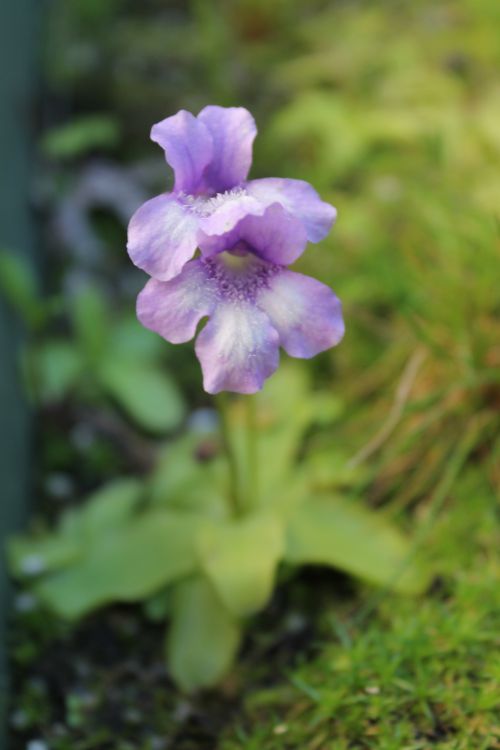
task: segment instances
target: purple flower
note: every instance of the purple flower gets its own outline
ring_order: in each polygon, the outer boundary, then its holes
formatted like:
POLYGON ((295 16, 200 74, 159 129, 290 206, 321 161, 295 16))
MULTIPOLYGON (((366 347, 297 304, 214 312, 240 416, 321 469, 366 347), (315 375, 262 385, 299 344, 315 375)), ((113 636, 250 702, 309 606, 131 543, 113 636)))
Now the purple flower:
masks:
POLYGON ((321 200, 316 192, 308 183, 298 180, 275 178, 246 181, 252 158, 252 147, 256 132, 256 125, 250 113, 245 108, 225 108, 217 106, 206 106, 197 117, 183 110, 153 126, 150 137, 164 149, 167 161, 174 171, 175 179, 173 192, 160 195, 146 202, 133 216, 129 225, 128 251, 133 262, 154 278, 164 281, 174 278, 193 256, 202 236, 219 235, 232 230, 246 215, 261 216, 271 204, 278 203, 303 223, 308 241, 318 242, 329 232, 336 215, 335 209, 321 200))
POLYGON ((308 231, 298 211, 299 218, 293 216, 277 202, 258 215, 245 215, 229 231, 218 234, 199 234, 200 258, 189 261, 175 278, 165 281, 154 278, 148 281, 138 298, 137 311, 141 323, 173 343, 185 342, 193 338, 200 320, 208 315, 209 321, 198 335, 195 348, 202 367, 205 391, 212 393, 226 390, 252 394, 261 388, 265 380, 278 368, 280 345, 293 357, 309 358, 337 344, 343 336, 344 330, 340 301, 329 288, 313 278, 286 269, 305 249, 308 231))

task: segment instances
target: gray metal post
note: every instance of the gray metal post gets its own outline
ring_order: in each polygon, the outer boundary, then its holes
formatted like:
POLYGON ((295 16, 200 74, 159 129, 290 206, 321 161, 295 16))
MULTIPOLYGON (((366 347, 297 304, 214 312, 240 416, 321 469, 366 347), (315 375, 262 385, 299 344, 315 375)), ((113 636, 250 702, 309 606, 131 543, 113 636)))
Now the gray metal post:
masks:
MULTIPOLYGON (((0 0, 0 248, 18 253, 35 263, 35 236, 29 202, 31 175, 33 160, 31 151, 34 113, 34 92, 38 76, 37 70, 40 0, 0 0)), ((4 539, 15 529, 19 528, 26 514, 30 497, 30 454, 31 432, 30 417, 23 396, 17 364, 17 352, 21 335, 20 327, 14 316, 0 298, 0 543, 1 547, 0 570, 0 747, 5 747, 5 711, 7 692, 5 633, 9 586, 3 558, 4 539)))

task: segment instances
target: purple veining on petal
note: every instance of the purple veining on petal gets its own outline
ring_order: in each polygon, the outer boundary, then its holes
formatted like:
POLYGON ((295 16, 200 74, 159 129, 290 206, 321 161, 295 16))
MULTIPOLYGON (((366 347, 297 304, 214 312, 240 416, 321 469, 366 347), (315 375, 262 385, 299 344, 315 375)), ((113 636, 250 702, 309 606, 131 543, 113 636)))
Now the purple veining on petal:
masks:
POLYGON ((276 369, 279 357, 278 350, 280 345, 292 356, 308 358, 339 343, 344 331, 340 302, 329 288, 312 278, 290 271, 281 265, 269 262, 255 255, 244 242, 214 256, 189 262, 177 277, 167 282, 150 280, 138 298, 138 316, 143 325, 157 332, 172 343, 184 342, 193 337, 202 318, 209 316, 209 321, 199 334, 196 344, 196 353, 202 365, 205 391, 212 393, 227 390, 250 394, 261 388, 264 381, 276 369))
POLYGON ((235 253, 224 252, 212 258, 203 258, 199 262, 203 267, 207 280, 211 284, 219 302, 225 302, 234 304, 243 303, 250 303, 255 304, 258 294, 264 289, 269 288, 271 278, 281 270, 281 266, 263 261, 251 252, 239 247, 235 253))
POLYGON ((302 180, 283 178, 266 178, 250 181, 246 185, 247 192, 258 200, 268 203, 279 201, 288 211, 302 222, 307 232, 307 237, 310 242, 319 242, 327 235, 336 219, 337 212, 333 206, 321 200, 318 194, 310 184, 302 180))
POLYGON ((310 358, 338 344, 344 335, 344 325, 340 301, 329 287, 311 277, 281 268, 264 289, 260 290, 256 302, 257 306, 268 315, 273 325, 279 333, 281 346, 292 356, 300 358, 310 358))
POLYGON ((254 393, 262 388, 265 380, 277 369, 279 362, 279 336, 266 315, 248 301, 234 305, 226 303, 220 304, 198 337, 195 346, 196 353, 202 366, 204 390, 213 394, 226 390, 247 394, 254 393))
POLYGON ((139 295, 137 301, 137 315, 140 322, 146 327, 154 331, 171 343, 183 343, 194 337, 198 323, 202 318, 212 313, 218 303, 215 286, 210 281, 201 262, 195 259, 186 264, 180 274, 169 281, 164 282, 153 279, 149 280, 139 295))
POLYGON ((175 194, 163 194, 145 202, 135 213, 129 222, 127 249, 134 264, 156 278, 162 280, 167 280, 175 276, 192 257, 197 247, 198 219, 190 214, 176 198, 175 194))
POLYGON ((151 139, 156 142, 164 149, 167 162, 173 169, 175 177, 175 192, 195 193, 203 187, 203 173, 213 157, 213 139, 206 127, 195 117, 191 113, 181 109, 177 114, 167 118, 153 126, 151 132, 151 139))
POLYGON ((217 193, 224 192, 236 186, 246 180, 251 165, 253 142, 257 133, 257 129, 254 119, 248 110, 241 107, 226 108, 212 105, 204 108, 198 115, 198 119, 207 129, 211 135, 213 143, 213 150, 212 157, 205 171, 205 180, 207 185, 217 193))

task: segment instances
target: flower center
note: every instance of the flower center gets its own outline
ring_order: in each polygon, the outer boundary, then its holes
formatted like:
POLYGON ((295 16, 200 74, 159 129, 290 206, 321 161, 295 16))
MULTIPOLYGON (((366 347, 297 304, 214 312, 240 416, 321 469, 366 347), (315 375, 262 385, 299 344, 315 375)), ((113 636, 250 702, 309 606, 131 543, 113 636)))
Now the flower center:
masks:
POLYGON ((241 199, 247 194, 245 188, 237 187, 222 193, 218 193, 212 196, 192 195, 181 193, 178 196, 182 203, 189 208, 191 212, 202 218, 210 216, 219 208, 228 202, 241 199))
POLYGON ((207 275, 212 281, 216 295, 222 301, 236 303, 255 302, 259 290, 268 287, 270 279, 279 271, 280 266, 268 262, 261 259, 241 242, 230 251, 225 251, 211 258, 202 259, 207 275))

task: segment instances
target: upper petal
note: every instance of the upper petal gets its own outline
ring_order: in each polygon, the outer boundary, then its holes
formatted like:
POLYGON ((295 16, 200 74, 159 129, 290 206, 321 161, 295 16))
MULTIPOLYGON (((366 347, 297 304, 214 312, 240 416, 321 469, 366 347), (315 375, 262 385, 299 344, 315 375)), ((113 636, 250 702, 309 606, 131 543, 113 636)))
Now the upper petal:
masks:
POLYGON ((232 230, 240 220, 249 214, 260 216, 265 212, 270 203, 266 203, 247 194, 244 189, 235 189, 218 195, 208 201, 208 207, 205 211, 205 215, 200 216, 200 230, 206 235, 222 235, 232 230))
POLYGON ((139 295, 137 301, 137 315, 140 322, 146 327, 154 331, 172 343, 182 343, 191 339, 201 318, 211 313, 215 306, 215 300, 212 286, 200 261, 195 260, 188 263, 180 274, 169 281, 164 282, 153 279, 149 280, 139 295))
POLYGON ((279 336, 266 315, 251 304, 236 304, 224 303, 219 305, 209 321, 197 338, 195 348, 203 370, 203 384, 206 391, 213 394, 224 390, 250 394, 261 389, 265 380, 277 369, 279 362, 279 336))
POLYGON ((318 242, 328 234, 336 218, 336 208, 323 201, 311 185, 305 181, 283 178, 266 178, 250 181, 245 185, 248 193, 263 202, 268 204, 276 201, 282 204, 289 212, 302 221, 305 227, 308 240, 312 242, 318 242))
POLYGON ((213 154, 205 175, 207 184, 217 192, 223 192, 238 185, 246 179, 252 162, 252 150, 253 142, 257 132, 256 124, 251 114, 245 108, 239 107, 226 108, 212 105, 204 108, 198 115, 198 119, 207 129, 211 135, 213 142, 213 154))
POLYGON ((180 110, 177 114, 167 118, 153 126, 151 132, 151 139, 156 142, 164 149, 167 162, 173 169, 175 176, 175 191, 193 195, 203 184, 203 173, 213 156, 213 140, 210 133, 202 122, 188 111, 180 110))
POLYGON ((135 213, 129 223, 127 249, 134 264, 159 280, 168 280, 180 272, 186 262, 191 259, 197 246, 197 234, 199 219, 188 207, 177 200, 175 194, 163 194, 144 203, 135 213))
POLYGON ((279 333, 281 346, 292 356, 300 358, 310 358, 323 351, 338 344, 345 332, 340 301, 330 288, 313 278, 283 268, 270 279, 267 287, 260 290, 256 301, 259 308, 269 316, 273 326, 279 333))
POLYGON ((305 248, 307 241, 306 233, 302 223, 285 210, 278 202, 264 209, 263 215, 247 214, 228 232, 218 235, 205 235, 202 230, 199 235, 199 246, 203 254, 208 257, 233 248, 240 242, 244 242, 262 258, 275 264, 286 265, 291 263, 299 257, 305 248))

